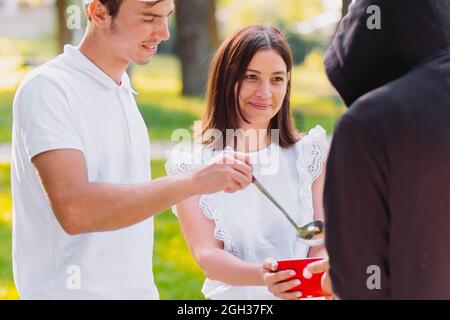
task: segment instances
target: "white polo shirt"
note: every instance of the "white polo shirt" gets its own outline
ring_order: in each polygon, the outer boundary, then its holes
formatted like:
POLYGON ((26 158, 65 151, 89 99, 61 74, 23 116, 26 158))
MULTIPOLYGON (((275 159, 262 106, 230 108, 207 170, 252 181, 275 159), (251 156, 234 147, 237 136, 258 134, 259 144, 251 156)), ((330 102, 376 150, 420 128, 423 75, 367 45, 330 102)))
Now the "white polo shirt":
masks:
POLYGON ((58 222, 45 195, 31 161, 32 157, 45 151, 57 149, 76 149, 83 152, 87 166, 89 181, 114 184, 132 184, 150 181, 150 146, 146 126, 137 108, 128 76, 124 73, 121 86, 116 83, 74 47, 69 45, 64 47, 64 53, 29 73, 20 86, 16 94, 13 107, 12 172, 13 222, 13 267, 15 283, 21 298, 28 299, 159 299, 152 272, 153 234, 153 217, 138 224, 117 231, 92 233, 73 236, 66 234, 58 222))

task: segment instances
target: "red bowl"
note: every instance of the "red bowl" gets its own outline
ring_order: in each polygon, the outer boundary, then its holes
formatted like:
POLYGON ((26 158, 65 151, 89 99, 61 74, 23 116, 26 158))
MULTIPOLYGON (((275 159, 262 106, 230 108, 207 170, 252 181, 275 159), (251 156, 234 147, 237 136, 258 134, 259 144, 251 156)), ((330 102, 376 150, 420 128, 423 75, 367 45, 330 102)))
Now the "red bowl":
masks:
POLYGON ((311 278, 308 279, 303 277, 303 271, 306 266, 311 263, 317 261, 325 259, 323 258, 307 258, 303 259, 298 259, 278 260, 278 271, 287 270, 294 270, 297 274, 286 280, 299 279, 301 282, 301 284, 287 291, 290 292, 299 291, 303 292, 301 298, 318 297, 330 296, 324 292, 321 287, 321 280, 323 273, 319 273, 313 274, 311 278))

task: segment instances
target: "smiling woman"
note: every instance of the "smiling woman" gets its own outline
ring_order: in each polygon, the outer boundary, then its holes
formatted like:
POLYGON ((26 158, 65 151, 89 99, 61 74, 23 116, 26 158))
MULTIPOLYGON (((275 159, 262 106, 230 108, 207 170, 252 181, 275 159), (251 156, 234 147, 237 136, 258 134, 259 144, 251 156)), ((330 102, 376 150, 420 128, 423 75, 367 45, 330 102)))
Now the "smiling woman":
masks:
POLYGON ((279 130, 279 143, 281 147, 290 147, 299 139, 290 117, 290 102, 291 82, 290 75, 292 68, 292 54, 286 38, 281 32, 272 26, 262 25, 256 25, 243 28, 230 36, 224 41, 218 50, 212 62, 207 92, 207 109, 203 118, 202 140, 207 144, 211 143, 213 137, 207 136, 212 129, 219 130, 222 134, 223 140, 214 142, 223 144, 215 147, 224 148, 227 143, 226 138, 226 129, 245 129, 251 128, 262 129, 268 135, 258 137, 263 145, 271 140, 271 134, 273 129, 279 130))
POLYGON ((201 290, 208 299, 248 299, 252 300, 282 298, 295 299, 301 296, 301 292, 285 292, 290 288, 298 285, 290 281, 279 283, 289 277, 283 272, 271 274, 262 267, 265 258, 288 259, 319 255, 324 255, 323 246, 310 249, 299 237, 296 230, 281 216, 277 208, 262 195, 255 186, 260 179, 264 186, 270 186, 270 191, 288 213, 293 213, 292 219, 296 226, 323 218, 321 200, 324 178, 323 164, 326 156, 326 131, 318 126, 302 136, 295 130, 290 115, 290 77, 292 66, 291 52, 286 37, 274 27, 269 25, 253 25, 238 30, 226 39, 215 54, 209 76, 206 108, 202 135, 193 149, 176 148, 169 154, 166 169, 169 175, 191 172, 200 164, 234 149, 244 154, 252 162, 253 185, 236 193, 225 192, 197 195, 179 202, 174 208, 187 243, 195 259, 207 277, 201 290))

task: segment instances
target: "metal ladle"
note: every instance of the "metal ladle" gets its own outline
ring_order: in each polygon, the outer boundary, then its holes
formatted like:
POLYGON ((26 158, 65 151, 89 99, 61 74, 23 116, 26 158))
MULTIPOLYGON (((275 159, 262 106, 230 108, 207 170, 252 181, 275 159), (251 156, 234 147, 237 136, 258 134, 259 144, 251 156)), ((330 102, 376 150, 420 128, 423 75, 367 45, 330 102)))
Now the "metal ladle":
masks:
POLYGON ((261 183, 252 175, 254 185, 281 211, 291 224, 299 232, 299 237, 303 242, 309 246, 318 246, 323 244, 325 235, 324 224, 324 220, 315 220, 302 226, 298 226, 292 218, 286 211, 273 197, 261 183))

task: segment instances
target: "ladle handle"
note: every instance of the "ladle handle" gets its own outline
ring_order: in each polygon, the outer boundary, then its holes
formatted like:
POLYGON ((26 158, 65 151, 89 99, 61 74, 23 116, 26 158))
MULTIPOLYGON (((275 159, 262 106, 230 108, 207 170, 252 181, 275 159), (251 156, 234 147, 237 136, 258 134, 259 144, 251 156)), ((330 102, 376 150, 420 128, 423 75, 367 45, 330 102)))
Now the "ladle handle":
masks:
POLYGON ((259 181, 253 176, 252 175, 253 182, 256 187, 281 211, 288 220, 295 228, 298 232, 300 232, 300 228, 288 213, 284 209, 272 196, 259 181))

